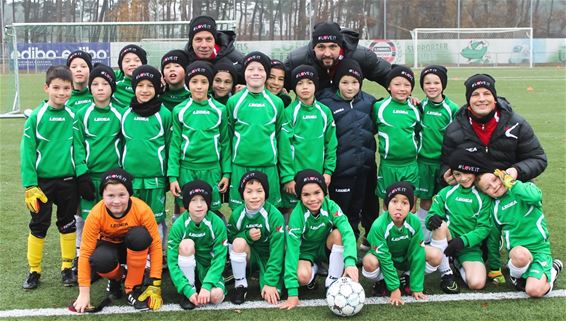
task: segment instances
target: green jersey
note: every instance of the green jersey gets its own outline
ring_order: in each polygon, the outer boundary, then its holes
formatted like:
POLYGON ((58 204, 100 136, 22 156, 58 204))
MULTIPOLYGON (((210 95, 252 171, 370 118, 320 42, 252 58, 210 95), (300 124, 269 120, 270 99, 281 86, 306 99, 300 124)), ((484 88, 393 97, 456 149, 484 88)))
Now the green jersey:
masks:
POLYGON ((171 114, 169 110, 162 105, 158 112, 148 117, 140 116, 130 108, 125 111, 122 117, 122 135, 124 138, 124 146, 121 159, 123 168, 136 178, 142 178, 165 177, 167 172, 167 156, 169 143, 171 135, 171 114))
POLYGON ((93 98, 91 93, 88 87, 86 87, 82 90, 72 90, 71 96, 67 102, 66 101, 66 106, 70 108, 75 113, 81 109, 90 106, 93 102, 93 98))
POLYGON ((336 153, 337 147, 336 128, 332 114, 329 108, 323 104, 315 100, 312 105, 307 105, 296 99, 284 112, 284 119, 283 130, 288 135, 291 147, 294 173, 298 172, 305 169, 314 169, 321 173, 332 175, 336 166, 336 153))
POLYGON ((283 259, 285 255, 285 242, 284 225, 285 221, 283 216, 276 207, 267 202, 257 213, 251 214, 247 213, 244 204, 234 209, 227 225, 229 242, 232 243, 234 239, 239 237, 245 239, 252 251, 257 252, 259 257, 267 261, 266 268, 266 272, 263 278, 266 285, 278 287, 283 267, 283 259), (252 240, 249 235, 249 230, 253 228, 261 230, 261 237, 256 241, 252 240))
POLYGON ((493 200, 486 195, 480 192, 474 187, 468 188, 464 188, 460 185, 444 187, 438 194, 433 197, 432 205, 426 218, 426 226, 428 226, 430 218, 435 215, 440 216, 448 225, 452 238, 460 237, 463 241, 466 247, 474 247, 480 245, 481 242, 488 237, 491 227, 490 214, 493 207, 493 200))
MULTIPOLYGON (((502 234, 504 240, 508 251, 517 246, 522 246, 528 249, 532 253, 551 254, 551 249, 546 221, 542 209, 542 192, 536 185, 531 182, 524 183, 517 180, 510 190, 500 198, 495 200, 493 215, 493 221, 498 232, 502 234)), ((500 250, 497 245, 497 252, 500 250)))
POLYGON ((178 292, 183 294, 189 299, 196 291, 183 274, 178 264, 179 246, 182 240, 187 239, 193 240, 195 248, 195 259, 198 265, 202 266, 207 269, 206 276, 201 280, 202 288, 210 290, 223 278, 222 274, 224 270, 227 253, 227 235, 226 228, 222 220, 214 213, 209 211, 200 223, 194 222, 186 210, 180 217, 176 219, 171 228, 168 238, 167 260, 170 277, 178 292))
POLYGON ((445 130, 453 119, 455 114, 459 107, 447 97, 446 97, 439 103, 432 102, 426 97, 421 103, 421 108, 422 116, 420 137, 421 146, 418 156, 427 159, 436 160, 440 159, 445 130))
POLYGON ((372 117, 375 123, 378 133, 379 152, 381 159, 404 162, 416 159, 419 147, 419 142, 418 135, 420 128, 420 114, 417 108, 408 100, 402 103, 395 100, 390 96, 376 102, 372 111, 372 117))
POLYGON ((38 178, 54 178, 75 176, 75 165, 73 159, 73 129, 74 113, 67 107, 59 109, 49 106, 45 100, 34 110, 26 121, 24 125, 23 135, 20 148, 21 170, 21 176, 23 187, 38 186, 38 178))
POLYGON ((180 89, 174 90, 170 89, 166 90, 163 94, 160 95, 160 98, 164 106, 171 111, 173 111, 174 107, 185 101, 190 98, 190 93, 184 86, 180 89))
POLYGON ((421 225, 419 218, 413 213, 408 214, 402 226, 396 226, 388 212, 384 212, 374 221, 369 232, 367 239, 370 244, 370 253, 374 255, 378 258, 387 288, 391 291, 398 289, 400 285, 399 278, 397 272, 397 267, 409 266, 410 270, 410 287, 412 292, 422 292, 424 288, 424 280, 426 256, 421 225))
POLYGON ((223 176, 229 178, 231 173, 230 146, 230 139, 225 106, 211 99, 201 102, 197 102, 190 98, 185 102, 175 107, 173 111, 173 131, 169 150, 168 173, 171 182, 177 181, 181 167, 196 170, 204 170, 214 168, 220 164, 223 176))
POLYGON ((135 94, 134 90, 133 90, 130 77, 125 77, 125 76, 116 82, 116 89, 112 96, 112 102, 113 106, 119 109, 125 109, 130 107, 131 101, 135 94))
POLYGON ((284 108, 281 99, 277 97, 265 89, 259 93, 253 93, 245 88, 229 98, 227 106, 229 125, 233 134, 232 145, 232 162, 242 167, 265 167, 279 165, 281 182, 285 183, 293 179, 291 152, 287 135, 281 132, 283 121, 283 112, 284 108))
POLYGON ((298 262, 303 252, 319 252, 319 249, 326 246, 326 240, 331 231, 337 227, 342 237, 344 248, 344 263, 346 267, 355 265, 357 261, 357 253, 355 236, 347 218, 338 205, 327 197, 325 197, 320 212, 316 215, 312 214, 302 203, 297 204, 290 216, 286 234, 286 249, 284 273, 284 282, 290 296, 297 296, 299 284, 297 278, 297 272, 298 262))
POLYGON ((76 175, 79 176, 88 173, 102 173, 110 169, 120 167, 121 141, 121 115, 119 111, 111 105, 102 108, 98 107, 93 103, 89 106, 78 111, 75 117, 73 127, 73 135, 74 159, 76 166, 76 175))

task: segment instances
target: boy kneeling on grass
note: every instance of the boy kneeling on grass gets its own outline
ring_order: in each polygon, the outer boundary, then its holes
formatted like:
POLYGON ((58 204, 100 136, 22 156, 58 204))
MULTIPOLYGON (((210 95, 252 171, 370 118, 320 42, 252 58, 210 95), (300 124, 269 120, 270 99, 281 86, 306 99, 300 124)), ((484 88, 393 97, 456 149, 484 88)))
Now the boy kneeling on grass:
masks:
MULTIPOLYGON (((517 290, 526 292, 529 297, 542 297, 551 292, 558 274, 563 268, 563 263, 558 259, 552 259, 549 235, 545 218, 542 209, 542 191, 532 182, 523 182, 516 180, 506 172, 501 170, 495 170, 495 172, 482 174, 476 181, 478 188, 487 195, 495 199, 494 210, 492 214, 497 233, 504 235, 509 258, 508 264, 511 281, 517 290)), ((488 242, 489 252, 497 254, 495 261, 500 264, 500 246, 501 238, 498 234, 495 238, 498 242, 488 242)), ((490 255, 490 261, 496 256, 490 255)))
POLYGON ((404 304, 400 294, 411 295, 417 300, 426 298, 423 292, 424 286, 424 275, 436 271, 442 259, 442 252, 431 246, 424 246, 423 234, 419 218, 410 211, 414 204, 414 194, 412 185, 406 181, 391 184, 387 189, 384 201, 387 211, 374 222, 368 234, 368 241, 371 247, 363 260, 363 267, 362 274, 367 278, 376 282, 373 289, 373 295, 384 296, 390 292, 390 304, 395 305, 404 304), (398 269, 404 271, 400 278, 397 273, 398 269))

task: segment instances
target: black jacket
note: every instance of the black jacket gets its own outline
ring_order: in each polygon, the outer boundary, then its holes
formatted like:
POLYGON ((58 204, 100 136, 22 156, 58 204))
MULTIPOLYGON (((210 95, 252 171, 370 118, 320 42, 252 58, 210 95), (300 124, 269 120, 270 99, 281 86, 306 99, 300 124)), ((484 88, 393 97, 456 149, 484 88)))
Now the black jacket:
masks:
MULTIPOLYGON (((386 61, 379 57, 372 51, 369 48, 358 45, 359 38, 359 34, 352 30, 342 28, 341 32, 343 36, 344 40, 342 47, 344 50, 344 58, 350 58, 355 60, 359 63, 365 78, 378 83, 386 89, 386 76, 392 66, 386 61)), ((324 68, 316 58, 311 41, 308 45, 298 48, 290 52, 285 63, 287 69, 290 73, 296 67, 303 64, 312 66, 317 70, 319 77, 319 90, 326 88, 331 87, 334 74, 335 67, 331 70, 324 68)))
MULTIPOLYGON (((516 168, 518 172, 518 179, 522 181, 528 181, 540 175, 545 169, 547 165, 547 157, 533 130, 526 120, 513 111, 508 101, 503 97, 497 97, 497 103, 500 113, 500 118, 496 128, 488 144, 485 148, 493 161, 496 168, 505 169, 512 167, 516 168)), ((441 176, 447 169, 451 152, 458 148, 466 148, 476 145, 484 146, 473 130, 469 120, 469 112, 464 105, 456 114, 453 122, 447 127, 444 138, 442 150, 442 167, 441 176)))
MULTIPOLYGON (((236 34, 232 31, 218 31, 215 38, 216 44, 221 48, 214 59, 208 61, 213 64, 220 62, 225 62, 233 64, 238 74, 238 78, 235 83, 244 84, 243 71, 243 65, 244 55, 240 51, 236 49, 234 45, 236 38, 236 34)), ((189 57, 189 64, 195 61, 199 60, 194 51, 191 43, 187 42, 185 49, 189 57)))
POLYGON ((376 165, 375 161, 376 147, 376 142, 374 136, 376 132, 374 124, 371 117, 373 106, 376 100, 374 97, 364 92, 360 92, 352 101, 348 102, 344 100, 336 95, 336 90, 331 88, 326 88, 317 95, 318 100, 330 108, 333 114, 336 127, 336 134, 338 142, 336 168, 332 177, 342 177, 366 175, 376 175, 376 165))

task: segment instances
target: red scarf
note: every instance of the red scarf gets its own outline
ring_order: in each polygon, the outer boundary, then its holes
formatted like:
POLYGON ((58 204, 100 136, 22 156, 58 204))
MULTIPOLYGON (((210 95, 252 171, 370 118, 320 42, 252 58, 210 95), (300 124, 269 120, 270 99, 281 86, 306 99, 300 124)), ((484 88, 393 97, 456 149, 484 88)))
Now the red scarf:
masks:
MULTIPOLYGON (((490 140, 492 135, 496 128, 499 121, 500 116, 500 112, 501 111, 497 110, 490 119, 484 122, 478 121, 476 117, 468 116, 469 121, 475 133, 484 145, 487 146, 490 140)), ((468 108, 471 115, 471 112, 469 106, 468 108)))

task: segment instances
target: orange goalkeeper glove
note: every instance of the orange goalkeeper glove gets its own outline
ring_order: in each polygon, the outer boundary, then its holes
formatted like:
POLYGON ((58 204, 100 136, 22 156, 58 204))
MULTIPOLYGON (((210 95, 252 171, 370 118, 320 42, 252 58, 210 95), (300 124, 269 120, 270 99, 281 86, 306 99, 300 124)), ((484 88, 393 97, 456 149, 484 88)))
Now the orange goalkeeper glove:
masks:
POLYGON ((29 210, 30 211, 34 213, 38 213, 40 208, 40 204, 39 201, 43 202, 41 203, 45 203, 49 200, 46 196, 38 186, 34 186, 32 187, 28 187, 25 192, 25 201, 26 205, 29 210))

